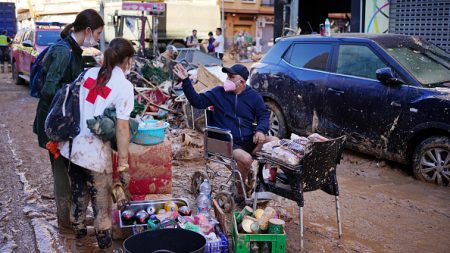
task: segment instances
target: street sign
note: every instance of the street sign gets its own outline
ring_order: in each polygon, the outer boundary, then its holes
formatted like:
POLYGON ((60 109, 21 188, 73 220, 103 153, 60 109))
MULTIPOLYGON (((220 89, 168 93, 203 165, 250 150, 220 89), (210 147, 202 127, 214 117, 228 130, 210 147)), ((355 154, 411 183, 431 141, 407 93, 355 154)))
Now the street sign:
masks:
POLYGON ((149 12, 149 15, 162 15, 165 13, 165 9, 166 9, 165 3, 147 2, 143 3, 139 2, 122 2, 122 9, 124 10, 137 11, 145 11, 149 12))

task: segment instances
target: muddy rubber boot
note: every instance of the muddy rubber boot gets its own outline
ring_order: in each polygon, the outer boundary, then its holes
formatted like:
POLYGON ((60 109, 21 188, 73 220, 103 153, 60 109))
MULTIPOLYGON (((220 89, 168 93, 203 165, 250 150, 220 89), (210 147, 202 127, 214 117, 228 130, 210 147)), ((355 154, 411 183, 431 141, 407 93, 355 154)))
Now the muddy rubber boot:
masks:
POLYGON ((61 226, 65 228, 73 228, 70 221, 71 199, 71 194, 70 183, 67 169, 64 163, 62 157, 52 161, 52 166, 54 181, 54 193, 57 210, 57 214, 58 226, 61 226))
POLYGON ((5 73, 4 65, 2 65, 0 66, 1 70, 1 73, 5 73))

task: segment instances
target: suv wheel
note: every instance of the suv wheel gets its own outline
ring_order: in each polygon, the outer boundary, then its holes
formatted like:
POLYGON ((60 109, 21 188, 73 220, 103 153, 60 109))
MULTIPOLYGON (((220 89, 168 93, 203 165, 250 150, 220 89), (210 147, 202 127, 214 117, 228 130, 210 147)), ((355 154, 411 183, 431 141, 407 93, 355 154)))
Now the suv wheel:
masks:
POLYGON ((18 85, 24 85, 25 83, 25 82, 21 77, 20 79, 19 74, 16 67, 16 63, 14 60, 11 65, 12 69, 12 77, 14 81, 15 84, 18 85))
POLYGON ((426 139, 419 144, 414 152, 412 160, 413 172, 416 178, 420 180, 441 185, 450 185, 450 138, 441 136, 434 136, 426 139))
POLYGON ((283 114, 281 110, 277 104, 271 101, 267 101, 266 104, 270 112, 269 127, 269 135, 274 136, 276 136, 282 138, 286 137, 287 133, 287 129, 285 121, 283 114))

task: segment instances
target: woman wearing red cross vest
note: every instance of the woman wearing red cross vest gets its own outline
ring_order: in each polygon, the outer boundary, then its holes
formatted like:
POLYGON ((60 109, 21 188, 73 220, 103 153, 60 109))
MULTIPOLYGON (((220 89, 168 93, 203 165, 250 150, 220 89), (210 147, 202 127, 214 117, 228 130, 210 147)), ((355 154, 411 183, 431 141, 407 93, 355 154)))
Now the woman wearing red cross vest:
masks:
MULTIPOLYGON (((41 96, 36 110, 36 114, 33 126, 33 132, 37 134, 39 146, 44 149, 49 141, 45 131, 44 123, 50 108, 51 103, 56 93, 62 86, 75 80, 84 69, 84 63, 82 57, 82 50, 81 46, 91 47, 96 45, 99 39, 104 26, 104 21, 97 11, 90 9, 86 9, 79 13, 76 17, 74 22, 66 26, 61 33, 61 41, 50 48, 47 52, 42 62, 45 78, 41 92, 41 96)), ((70 185, 67 170, 62 160, 50 153, 50 159, 54 181, 54 193, 57 210, 58 225, 71 229, 70 214, 69 216, 71 198, 70 193, 70 185)))
MULTIPOLYGON (((111 193, 113 192, 112 177, 112 151, 109 141, 104 141, 92 133, 88 128, 86 121, 97 116, 103 115, 107 108, 114 108, 117 114, 116 129, 116 135, 119 158, 119 173, 122 185, 118 182, 118 186, 126 188, 129 180, 128 167, 128 149, 130 137, 128 120, 134 107, 134 98, 133 85, 125 78, 132 68, 135 51, 130 41, 120 38, 113 39, 104 53, 104 61, 102 66, 90 69, 84 74, 83 81, 80 88, 80 132, 72 141, 71 161, 69 172, 72 197, 71 220, 78 239, 85 237, 87 232, 85 224, 87 202, 91 201, 94 212, 94 224, 99 248, 104 249, 111 247, 111 231, 112 221, 111 217, 112 205, 111 193)), ((67 166, 69 166, 69 142, 59 144, 61 154, 67 166)), ((126 196, 120 199, 126 202, 126 196)), ((119 206, 124 203, 118 203, 119 206)))

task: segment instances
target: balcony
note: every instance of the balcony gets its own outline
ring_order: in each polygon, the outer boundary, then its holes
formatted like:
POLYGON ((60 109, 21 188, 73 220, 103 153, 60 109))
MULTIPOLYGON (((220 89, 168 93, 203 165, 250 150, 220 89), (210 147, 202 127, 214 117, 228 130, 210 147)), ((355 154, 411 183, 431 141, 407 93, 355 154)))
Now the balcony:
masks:
POLYGON ((275 0, 261 0, 261 6, 264 6, 273 7, 274 5, 275 0))

